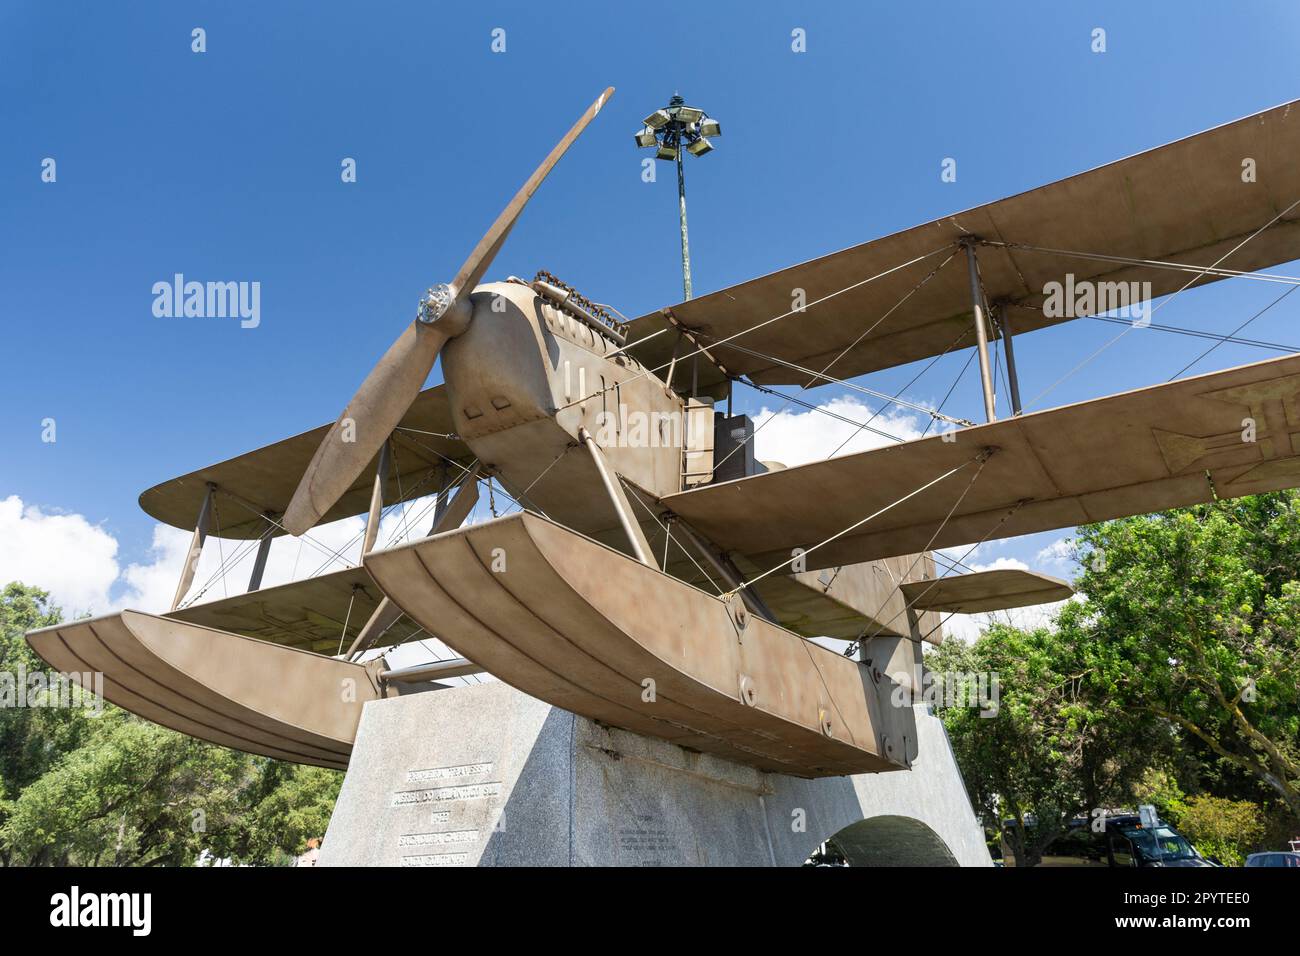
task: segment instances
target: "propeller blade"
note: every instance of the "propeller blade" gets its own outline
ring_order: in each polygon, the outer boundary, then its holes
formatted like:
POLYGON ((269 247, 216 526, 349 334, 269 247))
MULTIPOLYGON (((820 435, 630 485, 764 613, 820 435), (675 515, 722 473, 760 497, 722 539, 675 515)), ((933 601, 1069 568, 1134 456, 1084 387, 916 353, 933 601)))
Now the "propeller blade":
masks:
POLYGON ((425 324, 417 321, 410 324, 368 375, 338 420, 326 435, 307 468, 282 519, 285 528, 293 535, 301 535, 314 526, 351 486, 380 449, 404 416, 424 385, 438 354, 450 335, 435 324, 425 324))
POLYGON ((608 87, 590 106, 523 185, 482 238, 460 269, 450 285, 457 295, 467 295, 480 281, 518 219, 524 207, 554 166, 595 117, 614 93, 614 87, 608 87))
POLYGON ((421 318, 408 327, 371 372, 324 440, 307 468, 282 519, 285 528, 293 535, 305 534, 345 494, 402 419, 420 391, 445 341, 463 331, 470 319, 468 298, 485 274, 526 205, 551 170, 598 113, 615 90, 610 86, 594 101, 518 191, 474 249, 449 286, 437 286, 421 304, 421 318))

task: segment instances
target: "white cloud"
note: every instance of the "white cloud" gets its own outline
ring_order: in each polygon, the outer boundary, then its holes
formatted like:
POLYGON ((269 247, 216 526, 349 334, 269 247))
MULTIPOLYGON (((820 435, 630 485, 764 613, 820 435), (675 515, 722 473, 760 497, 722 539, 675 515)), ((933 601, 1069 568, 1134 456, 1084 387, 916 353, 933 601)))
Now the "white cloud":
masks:
MULTIPOLYGON (((763 408, 752 416, 755 428, 755 455, 760 460, 776 461, 792 466, 825 459, 833 454, 842 455, 863 451, 893 443, 890 439, 855 425, 868 422, 873 413, 872 408, 851 395, 819 404, 820 411, 763 408)), ((919 438, 924 424, 918 416, 904 413, 892 406, 871 421, 870 426, 907 440, 919 438)))
POLYGON ((49 513, 34 505, 25 506, 19 497, 12 495, 0 501, 0 585, 15 580, 38 586, 50 592, 67 611, 100 613, 110 609, 109 592, 119 573, 117 560, 118 542, 110 533, 77 514, 49 513))
POLYGON ((981 572, 993 570, 1003 570, 1007 569, 1016 570, 1029 570, 1029 566, 1024 561, 1006 556, 1000 556, 991 562, 982 564, 975 564, 971 566, 973 572, 981 572))
MULTIPOLYGON (((156 613, 169 611, 192 533, 160 524, 155 525, 150 550, 143 560, 122 566, 118 559, 119 543, 111 533, 81 515, 52 513, 11 496, 0 501, 0 584, 16 580, 49 591, 53 602, 63 608, 65 615, 102 614, 126 608, 156 613)), ((277 537, 272 543, 262 583, 263 588, 357 564, 365 519, 353 517, 315 527, 305 538, 277 537)), ((255 557, 257 543, 209 537, 186 600, 189 604, 246 592, 255 557)), ((428 498, 414 500, 405 510, 393 509, 380 524, 379 546, 394 544, 398 538, 426 533, 431 520, 428 498)))
POLYGON ((1036 556, 1037 561, 1044 564, 1059 566, 1067 566, 1074 563, 1075 547, 1073 539, 1068 537, 1064 537, 1055 540, 1039 551, 1036 556))

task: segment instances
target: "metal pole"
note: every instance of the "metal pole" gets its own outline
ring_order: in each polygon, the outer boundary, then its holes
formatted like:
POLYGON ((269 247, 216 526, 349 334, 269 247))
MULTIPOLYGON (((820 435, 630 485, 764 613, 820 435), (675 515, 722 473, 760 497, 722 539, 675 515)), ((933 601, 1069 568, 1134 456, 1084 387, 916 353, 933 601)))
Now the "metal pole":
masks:
POLYGON ((259 545, 248 587, 249 593, 260 589, 271 545, 275 526, 273 518, 278 517, 273 513, 267 513, 267 527, 259 545))
POLYGON ((679 194, 680 223, 684 290, 684 299, 689 300, 692 296, 692 289, 689 254, 686 205, 683 162, 681 146, 679 141, 676 159, 679 194))
POLYGON ((379 678, 385 681, 408 682, 418 682, 484 673, 486 669, 466 659, 458 658, 392 670, 380 671, 379 678))
POLYGON ((585 427, 579 427, 579 439, 586 445, 633 552, 633 556, 646 566, 659 570, 650 550, 649 543, 632 513, 630 504, 616 476, 609 471, 602 451, 585 427))
POLYGON ((214 483, 208 482, 205 496, 201 505, 191 543, 174 598, 171 610, 176 610, 191 586, 208 532, 211 509, 216 488, 214 483))
MULTIPOLYGON (((478 480, 480 469, 476 465, 466 471, 459 480, 455 497, 449 506, 444 505, 442 513, 435 521, 429 532, 429 536, 458 527, 462 524, 479 499, 478 480)), ((404 612, 385 595, 360 631, 344 658, 351 660, 374 645, 392 625, 400 619, 404 612)))
POLYGON ((773 623, 777 623, 776 616, 753 587, 743 588, 743 578, 733 562, 725 553, 721 553, 705 540, 686 523, 679 518, 674 521, 674 525, 682 534, 720 575, 730 587, 738 589, 742 600, 753 613, 773 623))
POLYGON ((362 554, 370 553, 376 542, 382 513, 384 486, 387 480, 390 467, 390 441, 385 441, 380 454, 372 491, 372 496, 365 531, 362 554))
POLYGON ((1012 340, 1013 333, 1010 327, 1007 307, 1004 303, 997 306, 998 323, 1000 327, 1003 343, 1013 416, 1022 415, 1022 408, 1012 340))
POLYGON ((446 463, 442 463, 439 467, 436 480, 438 490, 436 495, 433 521, 429 534, 433 534, 438 526, 447 507, 448 495, 449 488, 447 487, 448 467, 446 463))
POLYGON ((987 421, 992 422, 996 420, 994 401, 995 395, 993 388, 988 349, 988 331, 985 322, 982 290, 980 284, 976 256, 973 243, 969 241, 963 242, 967 254, 972 300, 972 308, 977 341, 977 347, 984 403, 987 421))

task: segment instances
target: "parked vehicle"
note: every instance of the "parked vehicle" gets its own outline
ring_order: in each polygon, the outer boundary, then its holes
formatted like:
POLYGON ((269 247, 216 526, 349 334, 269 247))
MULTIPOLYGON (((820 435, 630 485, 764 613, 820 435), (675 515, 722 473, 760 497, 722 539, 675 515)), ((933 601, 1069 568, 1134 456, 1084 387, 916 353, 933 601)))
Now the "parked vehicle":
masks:
POLYGON ((1294 868, 1300 868, 1300 852, 1292 851, 1269 851, 1250 854, 1243 865, 1247 867, 1294 868))
MULTIPOLYGON (((1104 867, 1213 867, 1222 865, 1217 859, 1203 857, 1188 840, 1172 826, 1158 821, 1155 826, 1145 826, 1138 814, 1125 813, 1107 816, 1103 832, 1094 831, 1091 820, 1080 818, 1072 821, 1069 830, 1049 845, 1040 865, 1050 867, 1075 866, 1104 867)), ((1009 866, 1016 865, 1008 844, 1004 839, 1004 856, 1009 866)))

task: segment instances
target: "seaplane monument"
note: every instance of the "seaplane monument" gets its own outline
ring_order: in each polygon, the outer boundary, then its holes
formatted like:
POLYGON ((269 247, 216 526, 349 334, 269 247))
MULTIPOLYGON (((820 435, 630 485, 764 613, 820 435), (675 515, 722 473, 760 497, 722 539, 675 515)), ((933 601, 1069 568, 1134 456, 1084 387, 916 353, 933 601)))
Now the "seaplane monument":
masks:
POLYGON ((492 261, 532 194, 613 93, 606 89, 529 178, 448 284, 434 286, 336 422, 162 483, 140 496, 147 514, 194 534, 170 614, 124 612, 29 633, 34 650, 60 671, 103 673, 105 697, 143 717, 207 741, 275 758, 348 770, 320 858, 323 864, 797 864, 829 838, 852 864, 989 864, 989 857, 940 723, 914 695, 924 681, 921 645, 941 641, 941 615, 1033 605, 1069 596, 1066 583, 1032 572, 941 573, 935 550, 1300 485, 1300 354, 1041 411, 1021 411, 1012 339, 1087 313, 1057 307, 1063 281, 1140 289, 1151 298, 1231 276, 1297 282, 1257 271, 1300 257, 1300 113, 1285 105, 1022 194, 968 210, 627 321, 549 274, 485 282, 492 261), (731 384, 814 388, 970 347, 978 358, 987 421, 977 424, 925 409, 942 427, 935 435, 789 468, 755 459, 750 420, 730 413, 731 384), (362 564, 276 587, 259 587, 272 539, 367 512, 362 564), (208 536, 242 540, 257 552, 247 594, 185 603, 208 536), (374 547, 384 506, 433 495, 429 534, 392 548, 374 547), (431 634, 460 657, 390 668, 386 651, 431 634), (496 482, 523 510, 469 524, 482 484, 496 482), (1012 414, 997 417, 990 355, 1002 345, 1012 414), (499 681, 453 688, 447 679, 478 673, 499 681), (444 385, 423 387, 440 355, 444 385))

